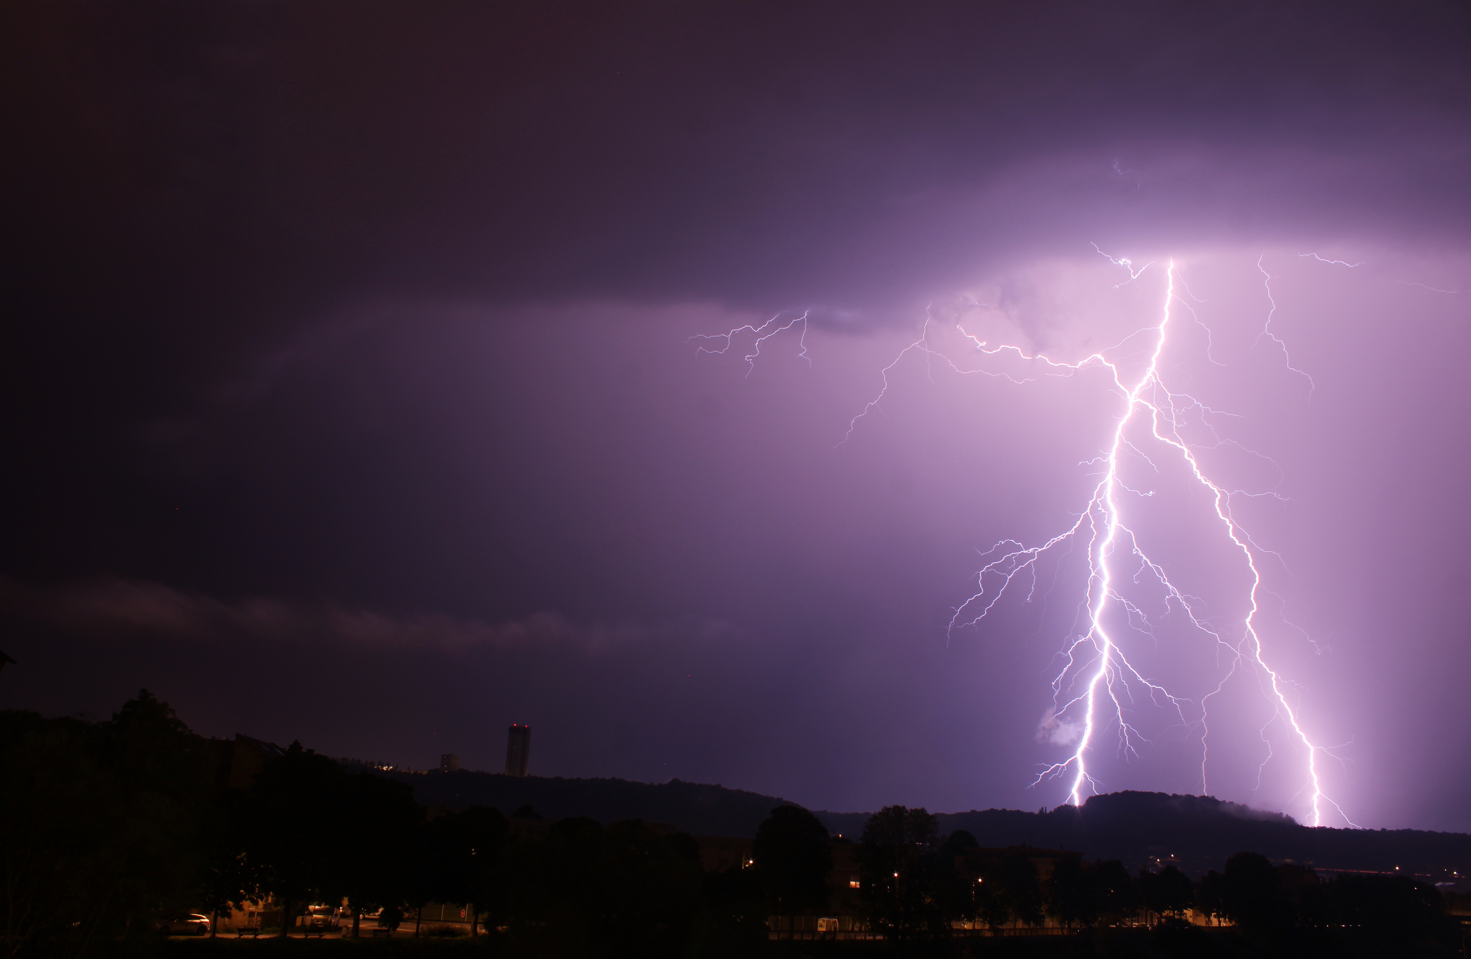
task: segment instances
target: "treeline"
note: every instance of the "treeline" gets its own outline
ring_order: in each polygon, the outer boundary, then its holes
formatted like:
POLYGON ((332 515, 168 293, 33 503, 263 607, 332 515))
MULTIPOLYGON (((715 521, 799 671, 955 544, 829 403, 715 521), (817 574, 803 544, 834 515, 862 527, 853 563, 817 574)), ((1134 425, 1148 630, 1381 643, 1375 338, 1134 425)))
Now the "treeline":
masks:
POLYGON ((1086 862, 1080 857, 1053 857, 1045 851, 1026 847, 984 851, 966 830, 941 835, 936 815, 895 805, 869 818, 857 857, 863 868, 862 912, 872 928, 894 939, 944 939, 953 935, 956 920, 979 924, 994 932, 1052 925, 1079 932, 1104 926, 1148 925, 1184 928, 1189 912, 1214 924, 1229 924, 1248 941, 1261 945, 1293 943, 1332 950, 1346 941, 1460 948, 1463 932, 1436 887, 1402 875, 1347 875, 1322 883, 1311 869, 1289 864, 1276 866, 1259 854, 1244 851, 1228 858, 1222 871, 1210 870, 1196 883, 1171 864, 1156 872, 1143 868, 1133 875, 1117 860, 1086 862), (1036 866, 1044 858, 1054 863, 1044 879, 1036 866))
MULTIPOLYGON (((380 913, 377 922, 394 927, 428 901, 468 905, 472 922, 532 954, 550 951, 567 955, 742 955, 766 942, 766 917, 774 906, 816 900, 773 877, 783 817, 756 844, 767 867, 705 875, 695 840, 684 834, 666 835, 638 821, 604 824, 575 817, 520 832, 496 809, 477 807, 430 817, 406 785, 380 775, 354 771, 296 744, 264 765, 246 789, 227 788, 228 758, 145 691, 104 723, 0 711, 0 918, 7 957, 52 956, 74 959, 154 942, 157 919, 172 912, 222 912, 247 900, 271 900, 287 922, 311 903, 347 903, 353 934, 363 912, 380 913)), ((814 831, 821 856, 828 856, 826 831, 802 811, 814 831)))
MULTIPOLYGON (((574 779, 536 776, 516 777, 464 769, 450 772, 405 773, 391 770, 384 774, 413 786, 416 799, 424 805, 463 809, 476 804, 512 811, 527 804, 552 820, 581 814, 606 822, 637 818, 669 824, 696 835, 750 837, 775 806, 785 804, 784 800, 747 791, 674 779, 664 783, 644 783, 612 778, 574 779)), ((860 820, 851 831, 854 836, 862 829, 860 820)))
POLYGON ((1434 888, 1399 877, 1348 877, 1322 884, 1307 870, 1273 866, 1261 856, 1239 854, 1196 884, 1173 868, 1131 875, 1121 864, 1062 857, 1044 879, 1035 850, 983 850, 964 830, 941 834, 936 817, 919 808, 888 807, 868 819, 858 845, 838 845, 813 813, 787 804, 772 810, 753 840, 753 863, 707 874, 695 839, 632 820, 605 825, 584 817, 545 823, 512 822, 494 808, 476 807, 430 817, 405 784, 315 754, 297 744, 266 763, 247 788, 228 788, 221 750, 189 731, 168 706, 144 692, 104 723, 0 712, 0 864, 6 957, 53 956, 75 959, 151 940, 156 919, 169 912, 225 910, 244 901, 270 898, 288 920, 310 903, 347 903, 352 916, 381 911, 379 922, 393 927, 428 902, 466 904, 474 925, 494 931, 484 940, 529 956, 748 956, 768 943, 768 917, 850 914, 888 940, 912 943, 948 941, 958 920, 1001 931, 1049 924, 1076 930, 1138 922, 1176 924, 1189 908, 1233 923, 1246 936, 1271 942, 1306 933, 1445 943, 1460 942, 1434 888), (830 886, 836 849, 857 866, 857 890, 843 874, 830 886))
MULTIPOLYGON (((1409 872, 1434 875, 1471 874, 1471 835, 1417 830, 1380 830, 1310 827, 1298 824, 1289 817, 1207 797, 1124 791, 1089 797, 1081 807, 1062 806, 1043 812, 994 810, 941 814, 941 827, 948 831, 962 829, 973 833, 984 846, 1009 846, 1026 842, 1036 846, 1087 850, 1103 859, 1117 858, 1133 866, 1148 860, 1152 850, 1166 849, 1193 876, 1221 866, 1226 858, 1243 849, 1255 850, 1275 860, 1315 863, 1323 867, 1391 872, 1397 867, 1409 872)), ((844 816, 823 814, 831 830, 858 832, 862 823, 844 816)))
MULTIPOLYGON (((1068 805, 1041 812, 997 809, 939 814, 942 832, 967 831, 988 848, 1019 845, 1086 850, 1101 859, 1119 859, 1133 869, 1163 849, 1191 876, 1220 868, 1229 856, 1243 849, 1255 850, 1276 861, 1290 860, 1341 869, 1389 872, 1400 866, 1405 872, 1449 878, 1471 874, 1471 835, 1417 830, 1378 830, 1307 827, 1284 815, 1204 796, 1125 791, 1089 797, 1080 808, 1068 805)), ((525 778, 464 770, 447 773, 386 773, 412 785, 419 803, 459 809, 479 804, 509 810, 528 804, 552 818, 584 814, 605 822, 638 817, 671 824, 698 835, 750 836, 781 798, 678 780, 655 784, 609 779, 525 778)), ((831 833, 859 836, 869 814, 814 811, 831 833)))

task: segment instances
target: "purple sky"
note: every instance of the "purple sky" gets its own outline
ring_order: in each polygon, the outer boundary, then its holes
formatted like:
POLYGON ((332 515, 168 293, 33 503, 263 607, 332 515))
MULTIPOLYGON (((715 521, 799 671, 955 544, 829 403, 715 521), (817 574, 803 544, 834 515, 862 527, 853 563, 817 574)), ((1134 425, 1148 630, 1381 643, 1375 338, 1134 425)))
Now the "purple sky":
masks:
MULTIPOLYGON (((8 345, 0 354, 7 415, 0 611, 12 667, 0 679, 0 705, 103 717, 146 684, 202 733, 251 735, 423 768, 453 750, 472 768, 499 768, 510 721, 534 726, 534 773, 718 782, 841 811, 899 802, 942 810, 1059 805, 1068 785, 1031 780, 1067 752, 1067 729, 1046 721, 1059 651, 1076 629, 1080 553, 1044 565, 1031 603, 1012 593, 976 628, 945 630, 996 540, 1046 541, 1082 510, 1120 405, 1097 371, 1020 383, 946 366, 1023 375, 1015 361, 977 356, 954 328, 1072 362, 1158 320, 1171 257, 1196 315, 1175 306, 1160 377, 1218 411, 1200 460, 1224 486, 1283 496, 1241 499, 1238 517, 1259 547, 1262 645, 1319 753, 1324 789, 1358 825, 1470 830, 1467 441, 1464 361, 1471 353, 1470 123, 1467 13, 1458 5, 956 5, 308 6, 144 4, 5 7, 8 345), (722 356, 699 352, 690 338, 806 311, 809 327, 769 339, 748 367, 749 335, 722 356), (929 310, 937 355, 910 353, 891 369, 885 398, 841 441, 929 310), (1093 248, 1148 268, 1136 282, 1093 248)), ((1130 523, 1226 635, 1239 637, 1249 580, 1179 467, 1146 449, 1128 463, 1130 523)), ((1207 789, 1218 796, 1305 816, 1301 761, 1270 720, 1257 680, 1242 673, 1212 707, 1207 789)), ((1136 703, 1145 746, 1122 758, 1106 733, 1089 765, 1103 789, 1201 790, 1201 730, 1136 703)), ((1141 585, 1156 634, 1129 638, 1140 672, 1195 702, 1222 679, 1222 659, 1141 585)))

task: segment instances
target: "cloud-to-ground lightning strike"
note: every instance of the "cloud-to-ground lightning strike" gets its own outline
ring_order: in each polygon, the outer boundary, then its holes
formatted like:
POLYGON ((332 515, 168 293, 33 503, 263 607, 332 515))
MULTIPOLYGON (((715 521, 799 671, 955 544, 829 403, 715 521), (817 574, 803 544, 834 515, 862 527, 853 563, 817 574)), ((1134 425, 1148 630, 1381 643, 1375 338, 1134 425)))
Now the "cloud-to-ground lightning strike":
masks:
MULTIPOLYGON (((1182 307, 1200 322, 1179 291, 1186 289, 1173 259, 1165 265, 1165 293, 1157 321, 1076 362, 1063 362, 1010 345, 992 345, 954 324, 980 357, 1008 355, 1053 375, 1068 376, 1092 367, 1105 371, 1121 401, 1106 449, 1087 465, 1100 469, 1088 500, 1071 526, 1033 547, 1005 538, 982 555, 987 561, 977 574, 977 591, 954 610, 949 630, 978 625, 1013 587, 1029 581, 1034 592, 1041 557, 1065 545, 1087 543, 1087 584, 1080 604, 1081 626, 1062 647, 1061 668, 1052 681, 1053 705, 1042 727, 1063 733, 1051 740, 1073 746, 1069 756, 1040 770, 1032 785, 1060 776, 1069 781, 1068 801, 1077 806, 1099 789, 1088 763, 1109 727, 1117 734, 1117 750, 1130 758, 1146 740, 1129 718, 1129 703, 1137 693, 1174 713, 1182 726, 1199 729, 1201 749, 1200 787, 1206 792, 1210 702, 1238 672, 1255 672, 1273 715, 1260 731, 1268 752, 1261 769, 1274 758, 1267 732, 1276 722, 1305 750, 1304 791, 1309 791, 1312 825, 1322 825, 1326 806, 1331 806, 1352 826, 1342 809, 1323 792, 1318 763, 1327 750, 1312 741, 1290 696, 1291 683, 1270 665, 1257 622, 1262 587, 1261 556, 1272 554, 1253 541, 1233 514, 1233 503, 1247 497, 1279 495, 1229 488, 1209 476, 1183 432, 1189 414, 1220 414, 1189 395, 1165 386, 1161 365, 1173 316, 1182 307), (1129 488, 1120 476, 1123 457, 1133 456, 1159 469, 1129 436, 1138 427, 1179 460, 1209 500, 1224 539, 1247 575, 1246 616, 1229 634, 1202 613, 1200 600, 1180 590, 1162 565, 1147 554, 1120 505, 1121 495, 1132 494, 1144 500, 1154 494, 1129 488), (1179 608, 1190 624, 1222 653, 1224 674, 1210 691, 1197 700, 1175 695, 1131 663, 1110 627, 1112 619, 1149 628, 1147 615, 1115 585, 1131 577, 1134 583, 1151 576, 1163 590, 1166 608, 1179 608), (1137 374, 1126 373, 1127 359, 1142 355, 1148 358, 1137 374)), ((866 415, 881 403, 890 388, 889 374, 912 351, 937 359, 958 373, 1003 377, 1018 383, 1027 381, 1001 371, 959 365, 949 354, 931 347, 932 316, 927 315, 918 337, 882 369, 880 392, 853 417, 841 442, 846 442, 866 415)), ((802 321, 800 317, 776 328, 779 318, 705 339, 723 339, 728 350, 733 336, 747 330, 758 338, 747 362, 753 362, 764 340, 802 321)), ((1258 261, 1271 307, 1262 335, 1288 351, 1269 326, 1277 305, 1271 300, 1270 275, 1258 261)), ((1124 284, 1136 282, 1154 263, 1136 267, 1129 259, 1107 258, 1130 275, 1124 284)), ((1288 369, 1312 380, 1288 361, 1288 369)))

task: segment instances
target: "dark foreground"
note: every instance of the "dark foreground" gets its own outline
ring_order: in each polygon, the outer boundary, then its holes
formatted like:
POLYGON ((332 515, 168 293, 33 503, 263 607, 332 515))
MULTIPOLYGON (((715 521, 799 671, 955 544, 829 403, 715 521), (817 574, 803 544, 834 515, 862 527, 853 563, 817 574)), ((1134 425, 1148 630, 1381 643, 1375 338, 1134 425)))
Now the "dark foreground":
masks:
MULTIPOLYGON (((888 959, 892 957, 934 957, 938 959, 1064 959, 1104 957, 1123 959, 1277 959, 1281 957, 1441 959, 1464 956, 1463 948, 1367 939, 1354 935, 1307 934, 1273 942, 1250 942, 1230 928, 1097 930, 1076 936, 1038 936, 983 938, 932 943, 893 943, 881 941, 776 941, 739 946, 709 942, 704 948, 671 955, 670 959, 757 957, 761 959, 888 959)), ((427 939, 253 940, 219 939, 138 941, 118 948, 114 955, 128 959, 534 959, 644 959, 644 949, 585 948, 553 937, 518 941, 493 936, 470 939, 427 939)))

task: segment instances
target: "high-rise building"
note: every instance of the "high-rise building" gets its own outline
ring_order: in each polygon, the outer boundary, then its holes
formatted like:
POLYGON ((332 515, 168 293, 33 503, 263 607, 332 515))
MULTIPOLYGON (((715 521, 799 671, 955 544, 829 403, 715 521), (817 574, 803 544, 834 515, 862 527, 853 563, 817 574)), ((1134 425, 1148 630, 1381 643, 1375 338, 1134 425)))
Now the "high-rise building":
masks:
POLYGON ((440 768, 440 772, 448 772, 460 770, 460 757, 456 754, 442 754, 440 768))
POLYGON ((505 775, 523 777, 528 776, 529 762, 530 727, 518 724, 512 724, 509 728, 505 775))

